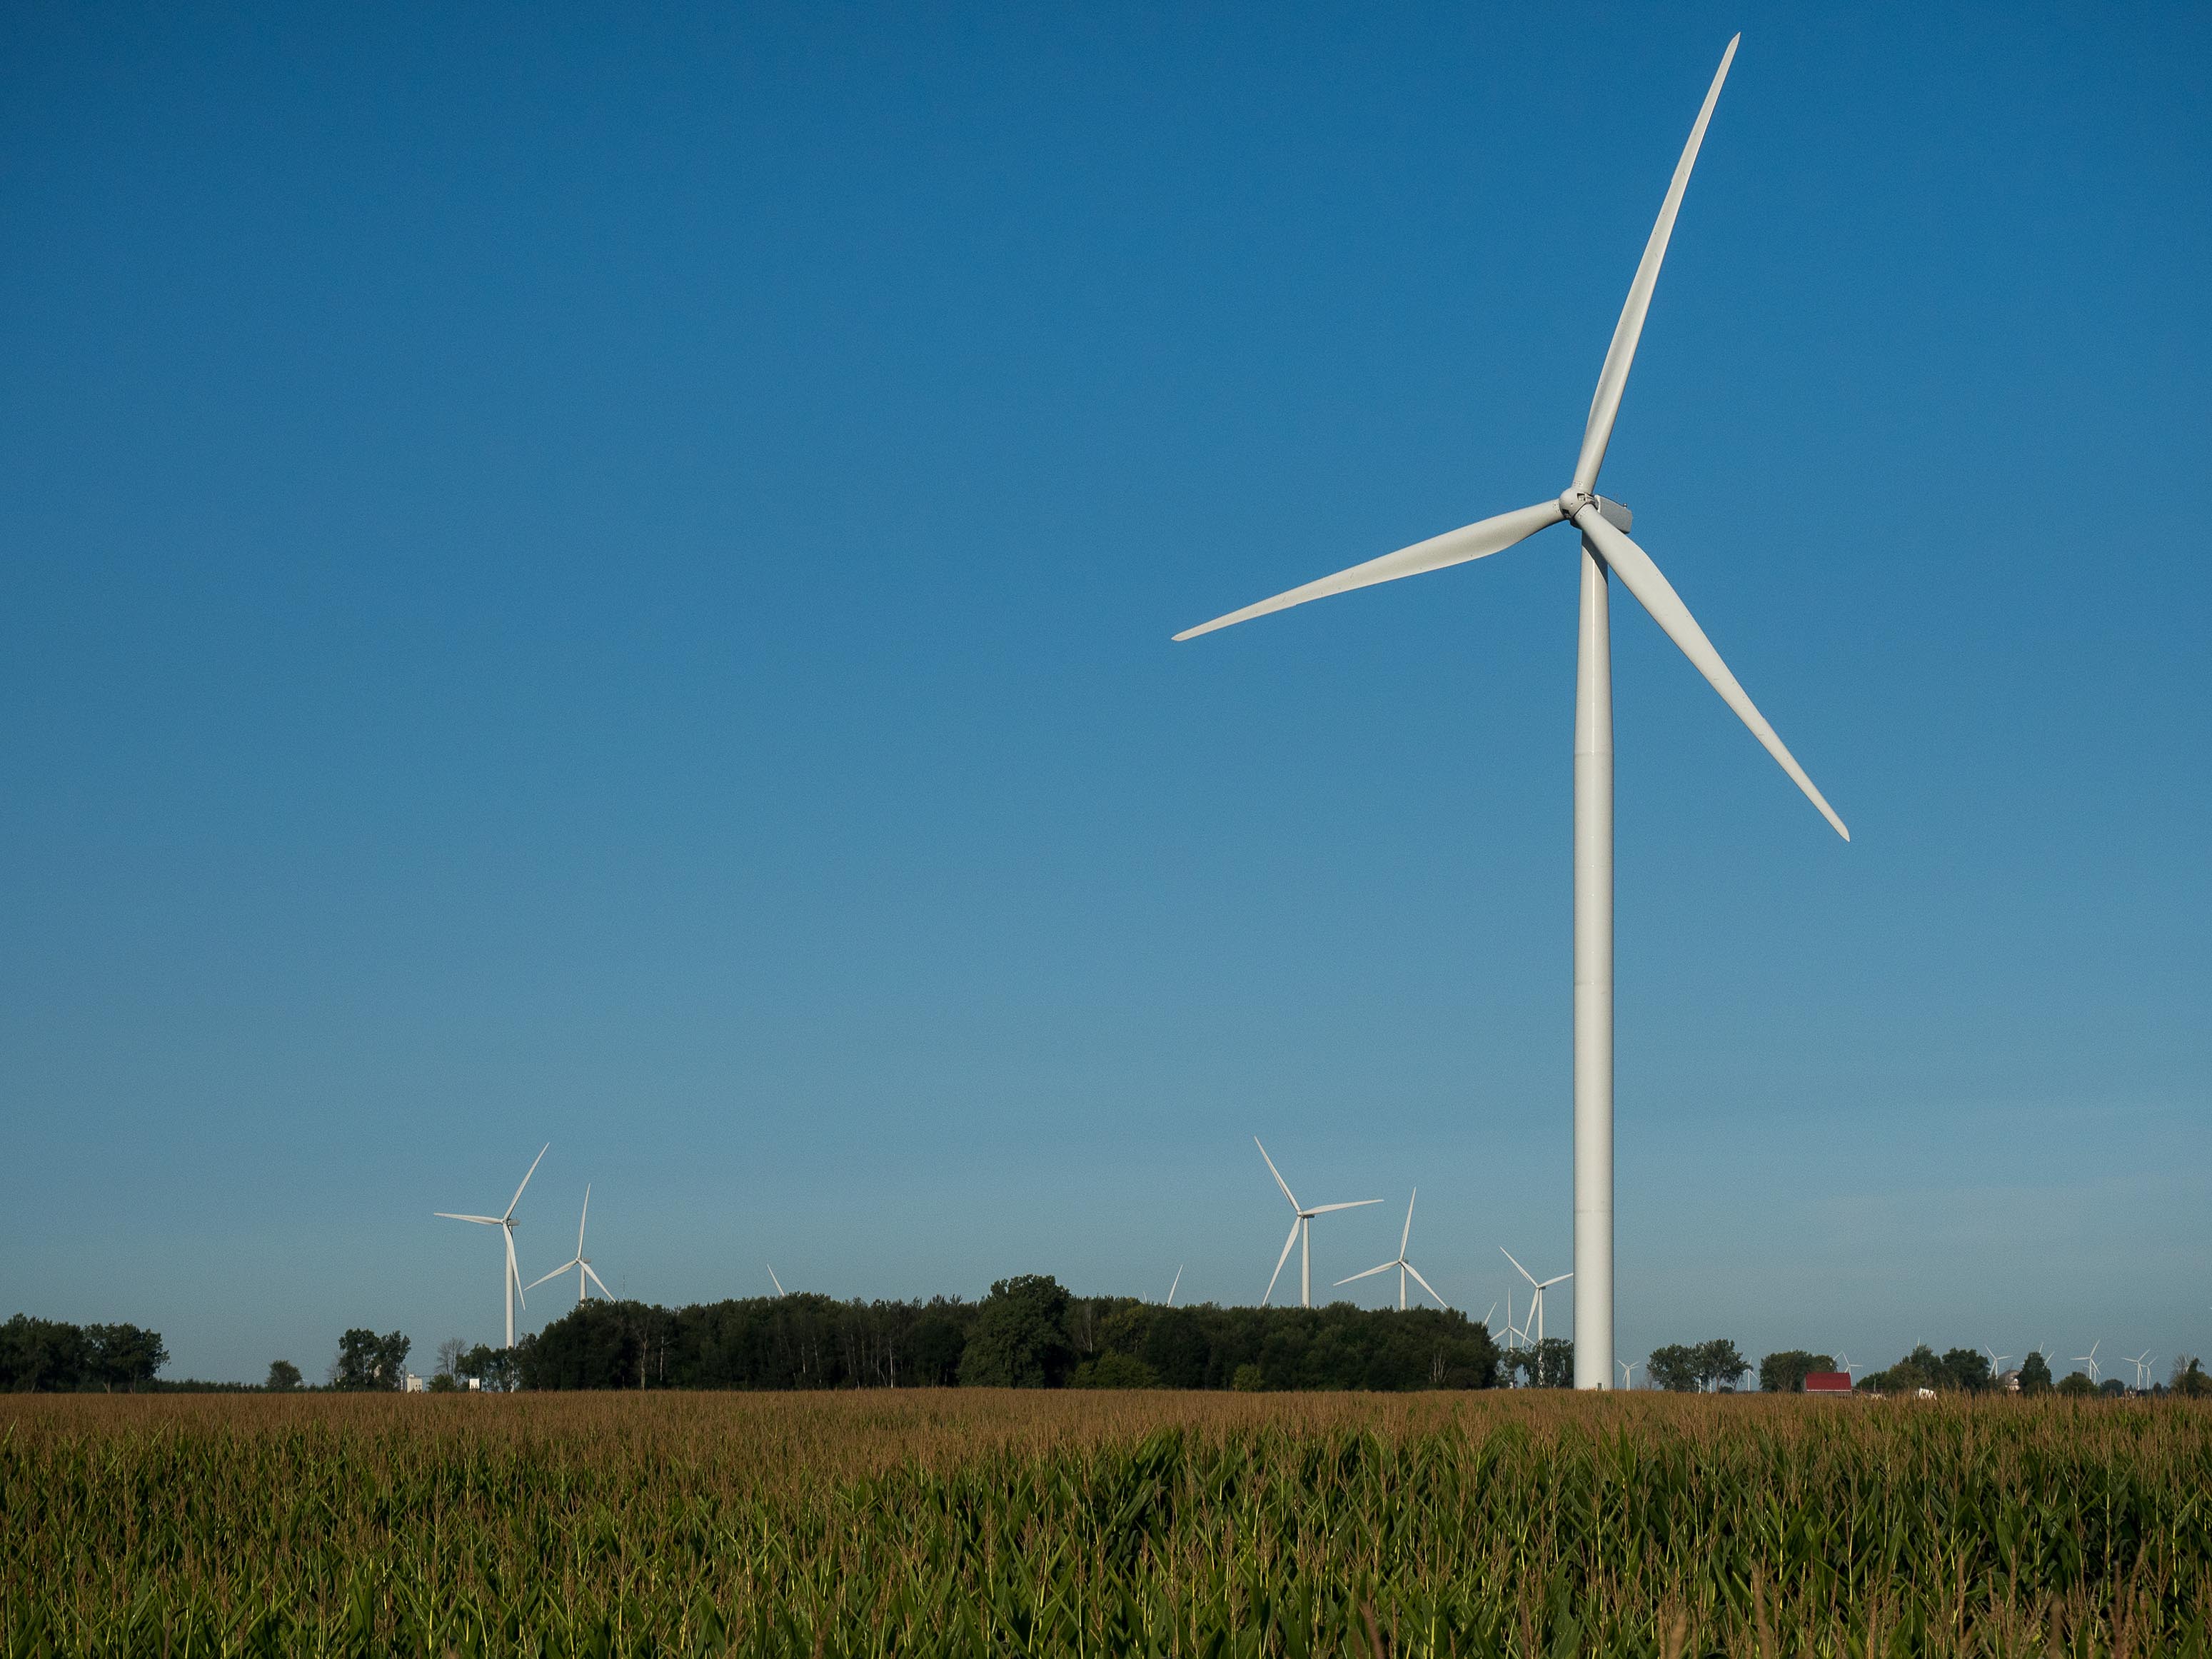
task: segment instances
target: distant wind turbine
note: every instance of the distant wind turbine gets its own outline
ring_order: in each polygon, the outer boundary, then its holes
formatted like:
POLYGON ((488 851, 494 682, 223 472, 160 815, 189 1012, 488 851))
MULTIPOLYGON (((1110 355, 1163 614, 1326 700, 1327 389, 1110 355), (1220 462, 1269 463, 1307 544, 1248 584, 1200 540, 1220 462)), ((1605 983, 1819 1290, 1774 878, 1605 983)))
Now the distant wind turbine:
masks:
POLYGON ((575 1255, 569 1261, 562 1264, 526 1288, 532 1288, 572 1268, 579 1272, 579 1304, 586 1299, 586 1275, 592 1284, 596 1284, 607 1299, 613 1300, 612 1296, 583 1254, 585 1225, 587 1218, 590 1188, 587 1184, 580 1224, 575 1255))
POLYGON ((1379 1199, 1302 1207, 1255 1136, 1255 1140, 1283 1194, 1294 1207, 1295 1219, 1261 1304, 1266 1306, 1279 1273, 1292 1249, 1301 1245, 1301 1306, 1310 1307, 1310 1223, 1319 1214, 1379 1203, 1379 1199))
MULTIPOLYGON (((1604 359, 1569 485, 1555 498, 1477 521, 1249 605, 1174 635, 1180 641, 1312 600, 1495 555, 1556 524, 1571 523, 1581 537, 1579 636, 1573 757, 1574 1258, 1579 1279, 1575 1310, 1574 1386, 1609 1389, 1613 1375, 1613 735, 1608 592, 1617 577, 1841 837, 1849 831, 1741 685, 1664 574, 1629 534, 1632 517, 1626 507, 1595 493, 1653 294, 1689 179, 1741 36, 1728 44, 1669 183, 1604 359)), ((1554 216, 1572 221, 1576 210, 1565 204, 1554 216)))
POLYGON ((1413 1201, 1418 1196, 1417 1188, 1411 1196, 1399 1254, 1393 1260, 1335 1282, 1340 1285, 1389 1271, 1394 1267, 1399 1269, 1399 1311, 1407 1308, 1407 1277, 1408 1273, 1443 1309, 1449 1307, 1407 1259, 1406 1255, 1413 1211, 1413 1201))
POLYGON ((515 1342, 515 1306, 522 1292, 513 1237, 515 1208, 536 1168, 550 1146, 548 1142, 532 1163, 502 1215, 496 1218, 480 1215, 434 1212, 440 1218, 453 1218, 502 1228, 505 1250, 503 1277, 506 1346, 512 1350, 515 1342))
POLYGON ((1622 1373, 1622 1389, 1626 1391, 1632 1390, 1632 1371, 1643 1364, 1642 1360, 1629 1362, 1616 1362, 1622 1373))
POLYGON ((2152 1358, 2151 1351, 2146 1349, 2142 1354, 2127 1360, 2136 1370, 2136 1387, 2139 1393, 2148 1388, 2148 1373, 2152 1358))
POLYGON ((2096 1356, 2100 1342, 2094 1341, 2089 1354, 2074 1357, 2075 1363, 2085 1364, 2087 1368, 2089 1378, 2093 1384, 2099 1381, 2100 1369, 2096 1356))
POLYGON ((2005 1361, 2012 1356, 2007 1355, 1997 1355, 1988 1345, 1984 1345, 1984 1352, 1990 1359, 1993 1376, 1999 1375, 2003 1371, 2005 1361))
POLYGON ((1533 1286, 1530 1315, 1524 1319, 1522 1334, 1525 1340, 1529 1326, 1533 1323, 1535 1332, 1535 1341, 1540 1346, 1544 1340, 1544 1293, 1549 1288, 1574 1277, 1573 1273, 1564 1273, 1540 1282, 1501 1245, 1501 1253, 1506 1254, 1509 1261, 1533 1286))

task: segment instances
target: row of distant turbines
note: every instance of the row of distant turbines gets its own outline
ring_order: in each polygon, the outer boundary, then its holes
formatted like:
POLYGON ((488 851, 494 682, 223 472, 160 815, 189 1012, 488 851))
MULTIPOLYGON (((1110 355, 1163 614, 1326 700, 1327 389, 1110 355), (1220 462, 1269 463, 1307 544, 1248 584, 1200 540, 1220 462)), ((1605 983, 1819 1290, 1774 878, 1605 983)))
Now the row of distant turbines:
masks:
MULTIPOLYGON (((1261 1303, 1267 1305, 1293 1248, 1301 1255, 1300 1306, 1311 1307, 1310 1243, 1312 1221, 1321 1214, 1378 1204, 1383 1200, 1373 1199, 1308 1206, 1301 1204, 1256 1135, 1254 1142, 1294 1213, 1293 1222, 1261 1303)), ((1398 1307, 1402 1312, 1408 1305, 1408 1278, 1443 1309, 1450 1306, 1409 1260, 1410 1232, 1418 1190, 1411 1193, 1399 1251, 1391 1260, 1334 1282, 1337 1287, 1395 1270, 1398 1274, 1398 1307)), ((1501 1252, 1531 1287, 1528 1313, 1518 1328, 1513 1322, 1510 1291, 1508 1294, 1506 1332, 1510 1344, 1544 1340, 1544 1292, 1573 1277, 1571 1272, 1539 1280, 1502 1245, 1501 1252)), ((1169 1301, 1171 1306, 1175 1290, 1171 1286, 1169 1301)))
MULTIPOLYGON (((437 1217, 500 1228, 503 1249, 502 1278, 506 1346, 514 1346, 516 1305, 526 1306, 526 1291, 573 1270, 577 1273, 577 1301, 586 1300, 592 1285, 611 1301, 613 1297, 584 1252, 591 1185, 586 1187, 574 1253, 570 1259, 526 1285, 521 1280, 514 1240, 517 1208, 550 1146, 548 1142, 535 1158, 504 1211, 497 1216, 435 1212, 437 1217)), ((1380 1204, 1380 1198, 1307 1206, 1298 1200, 1257 1136, 1254 1142, 1294 1213, 1293 1222, 1261 1302, 1267 1306, 1293 1248, 1301 1250, 1301 1306, 1311 1306, 1310 1242, 1312 1221, 1321 1214, 1380 1204)), ((1504 1330, 1509 1349, 1545 1341, 1545 1293, 1574 1277, 1571 1272, 1540 1280, 1502 1245, 1500 1250, 1529 1286, 1529 1304, 1519 1325, 1515 1324, 1510 1289, 1506 1296, 1507 1317, 1504 1330)), ((1410 1196, 1398 1252, 1389 1261, 1334 1282, 1337 1287, 1395 1270, 1398 1273, 1398 1309, 1408 1308, 1408 1279, 1443 1309, 1450 1306, 1409 1260, 1410 1234, 1418 1188, 1410 1196)), ((2100 1339, 2072 1362, 2083 1366, 2093 1383, 2101 1379, 2100 1339)), ((2121 1361, 2135 1369, 2137 1389, 2147 1389, 2154 1357, 2148 1350, 2121 1361)), ((1632 1386, 1633 1372, 1644 1363, 1614 1361, 1623 1389, 1632 1386)), ((2011 1357, 1984 1347, 1994 1373, 2002 1374, 2011 1357)), ((1178 1266, 1166 1303, 1172 1307, 1183 1269, 1178 1266)), ((769 1279, 779 1297, 787 1293, 770 1266, 769 1279)), ((1846 1356, 1838 1355, 1839 1368, 1855 1370, 1846 1356)), ((1494 1302, 1483 1321, 1486 1328, 1497 1308, 1494 1302)), ((2036 1351, 2048 1357, 2051 1346, 2045 1341, 2036 1351)))

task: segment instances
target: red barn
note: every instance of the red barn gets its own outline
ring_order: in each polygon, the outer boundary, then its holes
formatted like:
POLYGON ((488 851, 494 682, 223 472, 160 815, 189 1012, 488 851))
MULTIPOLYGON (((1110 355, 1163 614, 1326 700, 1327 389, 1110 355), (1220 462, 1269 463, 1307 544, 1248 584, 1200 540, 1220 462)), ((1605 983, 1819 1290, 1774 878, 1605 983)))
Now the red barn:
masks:
POLYGON ((1841 1371, 1816 1372, 1807 1373, 1803 1384, 1804 1392, 1814 1395, 1847 1395, 1852 1394, 1852 1382, 1849 1373, 1841 1371))

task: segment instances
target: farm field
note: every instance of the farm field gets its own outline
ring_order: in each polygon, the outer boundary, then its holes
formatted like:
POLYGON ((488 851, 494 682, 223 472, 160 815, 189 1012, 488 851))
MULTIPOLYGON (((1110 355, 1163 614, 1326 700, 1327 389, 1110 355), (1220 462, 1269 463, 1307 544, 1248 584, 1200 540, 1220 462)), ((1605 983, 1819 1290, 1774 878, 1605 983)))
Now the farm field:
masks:
POLYGON ((1823 1402, 1783 1397, 1578 1396, 1546 1392, 1398 1395, 941 1391, 813 1394, 0 1397, 0 1624, 6 1655, 934 1655, 2206 1654, 2212 1585, 2212 1409, 2176 1402, 1823 1402))

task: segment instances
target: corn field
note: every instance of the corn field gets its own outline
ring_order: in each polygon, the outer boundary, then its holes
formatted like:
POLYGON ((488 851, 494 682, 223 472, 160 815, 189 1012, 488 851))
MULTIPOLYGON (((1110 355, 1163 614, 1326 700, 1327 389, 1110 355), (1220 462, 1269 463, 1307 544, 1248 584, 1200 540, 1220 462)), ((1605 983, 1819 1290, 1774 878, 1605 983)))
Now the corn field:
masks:
POLYGON ((0 1653, 17 1656, 420 1655, 2207 1655, 2212 1601, 2212 1410, 2181 1402, 1863 1401, 1513 1394, 1443 1396, 1016 1394, 969 1389, 830 1395, 0 1397, 0 1653))

